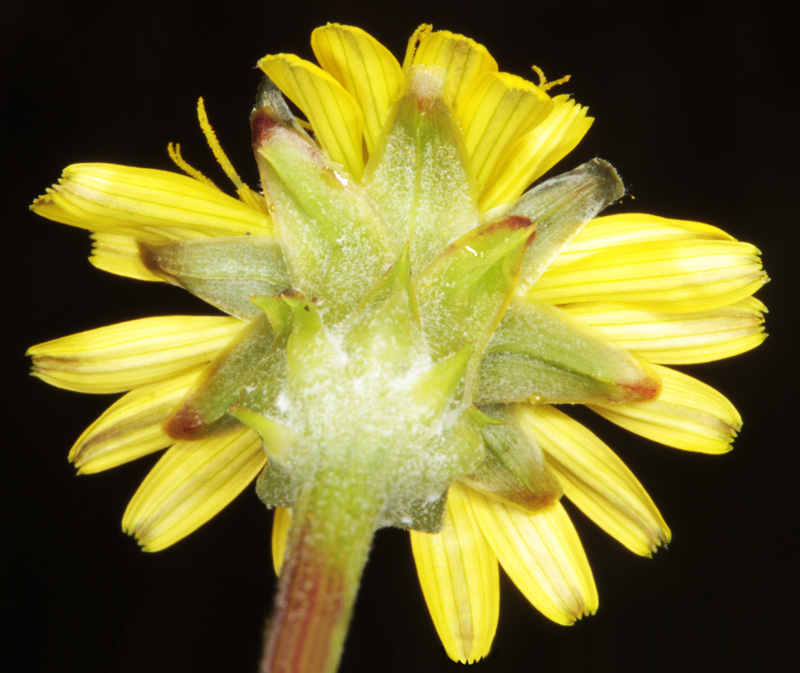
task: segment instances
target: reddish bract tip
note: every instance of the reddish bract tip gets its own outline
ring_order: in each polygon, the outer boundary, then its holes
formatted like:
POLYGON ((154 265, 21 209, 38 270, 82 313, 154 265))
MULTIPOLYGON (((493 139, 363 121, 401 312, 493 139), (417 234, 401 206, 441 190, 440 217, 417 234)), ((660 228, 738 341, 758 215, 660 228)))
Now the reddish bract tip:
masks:
POLYGON ((655 399, 659 395, 661 388, 661 383, 657 379, 648 376, 633 382, 620 384, 627 391, 626 402, 637 402, 655 399))
POLYGON ((206 427, 207 423, 197 412, 191 411, 185 408, 180 408, 164 425, 164 430, 172 439, 181 440, 195 439, 206 427))
MULTIPOLYGON (((288 288, 281 291, 278 296, 286 299, 299 300, 307 300, 306 296, 299 290, 294 288, 288 288)), ((312 298, 314 299, 308 300, 314 303, 316 302, 316 298, 312 298)))
POLYGON ((490 234, 498 229, 502 229, 510 231, 526 229, 533 226, 531 233, 525 244, 530 246, 535 236, 536 232, 535 225, 530 218, 519 215, 513 215, 495 221, 486 226, 481 235, 490 234))
POLYGON ((512 229, 520 229, 531 228, 531 233, 526 241, 526 245, 530 246, 536 235, 538 223, 533 222, 530 218, 523 216, 516 215, 507 217, 506 220, 507 226, 512 229))
POLYGON ((523 489, 516 491, 497 492, 495 495, 515 505, 532 512, 554 505, 560 498, 562 494, 560 490, 554 489, 535 491, 523 489))
POLYGON ((501 220, 505 225, 507 227, 511 229, 523 229, 529 227, 534 224, 530 218, 520 215, 512 215, 501 220))
POLYGON ((281 124, 270 115, 264 107, 253 112, 251 116, 251 135, 253 144, 256 148, 267 143, 276 130, 281 124))

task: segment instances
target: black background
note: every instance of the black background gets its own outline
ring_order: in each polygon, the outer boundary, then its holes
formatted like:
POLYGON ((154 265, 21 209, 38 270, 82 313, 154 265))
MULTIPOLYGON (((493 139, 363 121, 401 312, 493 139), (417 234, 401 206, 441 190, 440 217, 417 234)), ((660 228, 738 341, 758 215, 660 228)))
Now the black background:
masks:
MULTIPOLYGON (((4 529, 3 671, 92 672, 255 672, 274 584, 269 551, 270 518, 249 489, 210 523, 169 550, 147 555, 119 531, 120 514, 156 457, 79 479, 64 458, 73 440, 112 400, 56 390, 26 375, 25 347, 57 336, 147 315, 206 312, 202 304, 170 287, 127 280, 97 271, 85 261, 90 247, 86 233, 38 219, 25 208, 70 162, 102 161, 170 169, 166 142, 181 141, 187 159, 224 184, 194 119, 195 100, 202 95, 221 142, 245 180, 257 185, 247 122, 259 76, 253 65, 266 53, 289 51, 310 58, 309 31, 330 20, 363 26, 402 58, 407 37, 421 21, 470 35, 487 46, 504 69, 525 76, 534 62, 554 79, 570 72, 574 79, 565 86, 598 120, 580 147, 560 165, 564 170, 598 155, 615 163, 634 198, 619 208, 710 222, 760 246, 772 281, 759 295, 770 306, 768 341, 757 351, 726 361, 686 369, 733 398, 746 422, 732 454, 715 458, 661 447, 592 418, 592 427, 623 457, 658 503, 674 534, 673 542, 650 561, 633 556, 571 507, 595 573, 602 605, 597 615, 568 629, 548 623, 503 579, 500 625, 492 652, 474 673, 539 670, 789 671, 790 635, 796 634, 797 438, 796 296, 797 222, 798 129, 788 16, 769 4, 736 10, 731 4, 606 2, 477 3, 408 1, 378 8, 378 3, 156 2, 105 4, 77 0, 67 3, 18 2, 2 11, 3 218, 5 311, 4 404, 4 529)), ((444 656, 421 598, 406 533, 380 531, 367 568, 341 671, 460 671, 444 656)))

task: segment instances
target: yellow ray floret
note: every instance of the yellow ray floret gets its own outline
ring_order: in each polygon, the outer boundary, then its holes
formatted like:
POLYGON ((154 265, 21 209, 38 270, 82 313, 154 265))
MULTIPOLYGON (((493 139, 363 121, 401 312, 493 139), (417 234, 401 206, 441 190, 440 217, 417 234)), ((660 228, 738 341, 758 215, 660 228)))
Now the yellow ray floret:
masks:
POLYGON ((593 122, 593 118, 587 116, 587 108, 580 106, 563 94, 552 99, 553 107, 546 118, 508 146, 498 157, 493 174, 488 178, 479 202, 481 212, 515 201, 529 185, 543 175, 569 153, 579 143, 593 122))
POLYGON ((347 90, 329 74, 319 67, 292 54, 279 54, 265 56, 258 64, 262 70, 306 115, 322 148, 327 151, 331 158, 341 164, 357 179, 361 178, 364 166, 362 139, 364 120, 359 104, 347 90))
POLYGON ((123 392, 169 378, 213 359, 246 324, 234 318, 211 316, 169 316, 135 320, 87 331, 39 344, 30 348, 28 354, 34 359, 33 374, 52 385, 74 391, 92 393, 112 393, 123 392))
POLYGON ((550 405, 527 405, 515 405, 516 417, 524 431, 532 434, 545 453, 548 465, 556 475, 567 497, 598 525, 633 552, 645 556, 650 556, 662 544, 670 540, 670 530, 660 513, 638 480, 612 450, 585 427, 550 405))
POLYGON ((69 458, 79 469, 79 473, 93 473, 112 468, 169 446, 175 441, 163 430, 163 425, 202 372, 202 367, 195 367, 187 372, 131 391, 117 401, 83 432, 70 451, 69 458))
POLYGON ((462 99, 470 95, 471 89, 489 73, 498 71, 497 63, 484 46, 467 37, 446 31, 433 31, 418 31, 419 43, 410 55, 406 56, 405 68, 412 63, 437 66, 447 71, 446 98, 454 110, 458 110, 462 104, 462 99))
POLYGON ((92 240, 92 253, 89 260, 95 267, 107 272, 139 280, 154 282, 165 282, 161 278, 152 273, 141 261, 139 245, 136 237, 102 232, 93 232, 91 236, 92 240))
POLYGON ((450 659, 464 663, 471 663, 485 657, 488 653, 496 631, 499 612, 499 581, 497 560, 481 532, 466 493, 466 487, 456 484, 449 488, 445 520, 441 533, 430 534, 411 531, 411 544, 423 593, 436 629, 450 659))
POLYGON ((271 546, 273 562, 275 573, 279 576, 282 568, 286 549, 289 529, 291 522, 292 512, 291 508, 285 507, 276 507, 274 511, 271 541, 271 546))
POLYGON ((390 108, 402 89, 404 78, 403 72, 395 57, 380 43, 360 28, 335 24, 329 24, 313 31, 311 39, 312 48, 318 61, 324 70, 335 78, 358 102, 364 117, 364 135, 368 151, 372 151, 386 121, 390 108))
POLYGON ((657 243, 670 240, 716 240, 731 241, 736 240, 726 232, 709 224, 691 221, 665 218, 654 215, 641 213, 622 213, 613 215, 596 217, 588 222, 561 253, 552 263, 553 268, 571 264, 597 253, 624 245, 643 243, 657 243))
POLYGON ((755 348, 765 339, 763 313, 765 309, 764 304, 752 296, 731 305, 708 311, 688 313, 674 313, 641 309, 636 307, 602 303, 569 304, 563 308, 626 349, 653 362, 664 364, 694 364, 731 357, 755 348))
POLYGON ((493 500, 471 490, 469 496, 482 531, 504 569, 517 587, 534 606, 548 618, 563 625, 569 625, 583 616, 593 614, 598 606, 597 591, 591 571, 579 538, 568 516, 560 503, 532 512, 493 500))
POLYGON ((173 544, 206 523, 237 496, 256 476, 266 463, 267 457, 258 434, 247 428, 241 428, 222 435, 202 440, 177 443, 165 453, 138 489, 123 516, 122 529, 136 538, 146 551, 157 551, 173 544))
POLYGON ((732 442, 741 427, 741 417, 729 400, 713 388, 687 375, 659 365, 652 365, 662 379, 662 389, 659 397, 653 400, 613 406, 589 405, 592 409, 605 418, 630 431, 671 447, 692 451, 715 454, 724 453, 730 450, 732 442))
POLYGON ((60 182, 33 203, 32 210, 43 217, 74 226, 96 231, 133 236, 146 239, 160 238, 179 239, 203 236, 225 236, 270 233, 272 229, 267 215, 216 189, 193 178, 168 171, 130 167, 110 164, 75 164, 65 168, 60 182))
POLYGON ((767 281, 759 259, 759 251, 751 244, 734 241, 692 239, 637 243, 617 246, 583 258, 572 264, 548 268, 531 291, 537 299, 558 305, 579 302, 597 301, 637 305, 641 308, 679 312, 709 311, 734 303, 751 295, 767 281))
POLYGON ((527 133, 544 119, 553 110, 553 103, 546 93, 527 80, 507 73, 491 72, 472 88, 468 97, 464 97, 460 109, 456 110, 464 131, 464 136, 471 160, 472 168, 479 192, 483 189, 508 147, 519 137, 527 133))

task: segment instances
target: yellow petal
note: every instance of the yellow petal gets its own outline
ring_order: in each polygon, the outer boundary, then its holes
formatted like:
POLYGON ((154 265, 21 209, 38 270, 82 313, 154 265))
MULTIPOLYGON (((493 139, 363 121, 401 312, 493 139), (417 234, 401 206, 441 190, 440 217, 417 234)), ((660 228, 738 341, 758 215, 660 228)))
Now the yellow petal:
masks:
POLYGON ((598 606, 598 597, 593 577, 580 540, 568 516, 560 503, 532 513, 488 498, 471 490, 469 495, 481 529, 504 569, 519 589, 533 605, 547 617, 560 624, 569 625, 584 615, 593 614, 598 606))
POLYGON ((59 182, 31 206, 34 212, 49 219, 90 230, 146 238, 191 238, 203 235, 246 235, 253 232, 264 233, 272 231, 267 215, 250 207, 215 188, 190 177, 167 171, 98 163, 94 164, 74 164, 65 169, 59 182))
POLYGON ((694 313, 671 313, 603 303, 570 304, 562 308, 599 330, 608 338, 624 348, 653 362, 664 364, 692 364, 727 358, 755 348, 766 338, 763 323, 764 305, 752 296, 734 304, 713 310, 694 313))
POLYGON ((256 476, 266 463, 267 457, 258 434, 243 427, 226 434, 199 441, 179 442, 168 450, 147 476, 126 509, 122 524, 124 531, 136 537, 146 551, 159 551, 185 537, 212 518, 236 497, 256 476))
POLYGON ((734 303, 751 295, 767 281, 760 263, 758 250, 750 244, 736 241, 690 239, 640 243, 619 246, 596 253, 571 264, 549 268, 540 278, 531 291, 537 299, 555 304, 594 301, 637 304, 640 308, 678 312, 710 311, 734 303))
POLYGON ((271 545, 273 561, 273 565, 276 575, 280 575, 284 559, 287 543, 288 534, 291 522, 292 510, 287 507, 277 507, 274 509, 271 545))
POLYGON ((197 367, 184 374, 131 391, 114 404, 83 432, 70 451, 69 460, 74 463, 81 473, 94 473, 114 467, 167 447, 175 442, 163 429, 163 424, 178 405, 201 373, 202 368, 197 367))
POLYGON ((578 233, 552 264, 553 268, 572 263, 596 253, 618 246, 639 243, 654 243, 671 240, 687 240, 692 239, 733 241, 735 239, 723 230, 708 224, 684 220, 670 219, 648 214, 636 213, 625 213, 594 218, 578 233))
POLYGON ((421 64, 434 65, 445 69, 447 73, 446 98, 455 111, 459 109, 463 98, 470 95, 472 87, 479 83, 486 74, 498 71, 497 63, 484 46, 467 37, 447 31, 436 31, 434 32, 423 32, 419 37, 419 44, 413 56, 413 64, 421 64))
POLYGON ((713 388, 687 375, 659 365, 652 365, 662 378, 662 389, 658 398, 642 402, 613 406, 589 405, 592 409, 605 418, 628 430, 671 447, 692 451, 715 454, 724 453, 731 449, 730 445, 741 427, 741 417, 729 400, 713 388))
POLYGON ((330 24, 313 30, 310 44, 321 67, 336 79, 358 102, 364 117, 364 134, 368 150, 371 152, 387 118, 390 108, 402 88, 404 77, 400 65, 388 49, 360 28, 335 24, 330 24))
POLYGON ((579 143, 590 127, 593 119, 586 116, 587 110, 562 94, 553 98, 554 107, 545 119, 506 148, 496 161, 496 169, 487 181, 479 205, 482 212, 503 204, 514 202, 529 185, 545 173, 569 153, 579 143))
POLYGON ((52 385, 74 391, 92 393, 113 393, 122 392, 160 381, 212 360, 246 324, 234 318, 201 316, 169 316, 134 320, 71 335, 33 346, 27 353, 33 357, 33 374, 52 385))
POLYGON ((492 72, 483 77, 481 81, 471 89, 469 96, 464 98, 460 109, 455 110, 463 126, 466 144, 471 157, 472 167, 479 191, 483 188, 505 151, 515 140, 529 131, 546 117, 553 108, 553 103, 545 92, 526 80, 507 73, 492 72))
POLYGON ((346 89, 330 75, 319 67, 292 54, 279 54, 265 56, 257 65, 304 113, 313 127, 317 140, 334 161, 342 164, 356 180, 361 178, 364 166, 362 146, 362 131, 364 127, 364 119, 358 103, 346 89))
POLYGON ((99 232, 94 232, 91 236, 93 243, 92 254, 88 260, 96 267, 107 272, 135 279, 156 282, 165 282, 161 278, 152 273, 141 261, 137 239, 130 236, 99 232))
POLYGON ((611 449, 585 427, 550 405, 514 405, 515 417, 524 431, 531 433, 546 454, 547 464, 555 473, 564 490, 564 494, 590 518, 613 537, 635 553, 649 557, 661 544, 670 541, 670 529, 647 493, 632 473, 611 449))
POLYGON ((444 526, 440 533, 432 534, 410 531, 412 549, 423 593, 436 629, 450 659, 464 663, 475 662, 488 654, 496 631, 499 611, 499 582, 497 561, 480 530, 466 495, 466 487, 456 483, 449 488, 444 526))

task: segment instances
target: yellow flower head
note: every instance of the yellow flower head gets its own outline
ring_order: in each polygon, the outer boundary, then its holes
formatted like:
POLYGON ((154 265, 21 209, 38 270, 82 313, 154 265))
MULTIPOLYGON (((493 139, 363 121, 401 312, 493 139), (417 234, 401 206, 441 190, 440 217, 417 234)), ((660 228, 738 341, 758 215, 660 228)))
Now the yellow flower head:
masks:
POLYGON ((318 65, 289 54, 268 55, 258 63, 265 76, 250 123, 263 194, 244 184, 220 148, 200 100, 200 125, 237 194, 227 196, 170 146, 170 156, 186 174, 105 164, 75 164, 31 207, 39 215, 93 232, 92 264, 115 274, 181 286, 228 315, 142 318, 32 346, 35 375, 56 386, 89 393, 126 393, 79 437, 69 455, 81 473, 97 472, 166 448, 128 506, 122 525, 148 552, 163 549, 199 528, 257 477, 257 494, 274 511, 273 552, 280 593, 264 656, 264 670, 335 671, 371 537, 380 526, 407 527, 425 601, 449 657, 471 663, 488 654, 498 621, 500 565, 532 604, 551 620, 566 625, 597 610, 597 592, 582 545, 560 500, 563 495, 629 550, 647 557, 670 538, 669 528, 639 482, 607 445, 557 406, 580 403, 621 427, 668 446, 707 453, 726 453, 742 422, 734 407, 720 392, 668 366, 713 361, 752 349, 764 339, 761 302, 752 296, 766 280, 756 249, 709 225, 637 213, 599 214, 624 194, 612 165, 597 159, 527 189, 569 153, 592 125, 585 108, 552 89, 537 68, 538 84, 502 71, 485 47, 463 36, 422 26, 413 35, 402 63, 362 29, 332 24, 313 31, 311 43, 318 65), (312 628, 319 637, 312 648, 302 639, 312 628))

